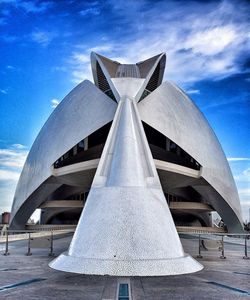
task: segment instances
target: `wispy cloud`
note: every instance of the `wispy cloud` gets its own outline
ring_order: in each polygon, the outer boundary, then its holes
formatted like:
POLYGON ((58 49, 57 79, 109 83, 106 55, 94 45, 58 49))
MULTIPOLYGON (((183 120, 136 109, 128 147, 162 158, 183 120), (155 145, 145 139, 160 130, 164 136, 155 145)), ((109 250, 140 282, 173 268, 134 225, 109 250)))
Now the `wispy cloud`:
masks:
POLYGON ((230 46, 230 44, 235 43, 237 37, 236 28, 231 25, 225 26, 218 26, 210 28, 205 29, 192 34, 185 42, 186 46, 183 48, 187 49, 192 49, 193 53, 211 56, 215 55, 224 51, 224 49, 230 46))
POLYGON ((245 221, 250 222, 249 215, 250 203, 250 194, 248 198, 249 200, 243 201, 241 202, 243 217, 243 221, 245 221))
POLYGON ((90 58, 89 54, 85 54, 77 52, 74 52, 72 55, 72 60, 79 63, 89 63, 90 58))
POLYGON ((3 94, 7 94, 7 89, 0 89, 0 92, 3 94))
MULTIPOLYGON (((72 71, 72 82, 77 83, 77 84, 86 79, 91 80, 92 80, 92 74, 90 60, 90 53, 93 52, 101 53, 110 57, 115 54, 114 53, 115 45, 117 45, 109 41, 109 43, 105 42, 101 45, 97 45, 93 47, 88 47, 87 48, 85 44, 78 44, 75 46, 76 50, 72 53, 70 58, 68 62, 72 71)), ((119 60, 119 58, 117 59, 115 60, 119 60)))
POLYGON ((15 181, 15 182, 19 179, 20 173, 15 171, 7 170, 0 170, 0 181, 15 181))
POLYGON ((189 89, 185 91, 187 94, 200 94, 200 90, 194 89, 190 89, 189 91, 189 89))
POLYGON ((241 172, 241 173, 234 176, 234 178, 235 180, 240 182, 243 183, 241 182, 246 182, 250 184, 250 167, 248 168, 247 168, 241 172))
POLYGON ((15 188, 25 161, 28 154, 28 149, 24 145, 16 143, 7 148, 0 149, 0 190, 1 206, 1 210, 6 211, 10 210, 11 205, 14 195, 15 188))
POLYGON ((60 102, 60 100, 56 99, 52 99, 51 102, 51 106, 52 108, 56 108, 60 102))
POLYGON ((84 9, 79 12, 80 15, 83 16, 89 15, 93 15, 95 16, 100 14, 100 10, 99 8, 95 8, 91 7, 91 8, 84 9))
POLYGON ((227 160, 231 162, 236 161, 250 161, 250 158, 242 157, 228 157, 227 160))
POLYGON ((69 60, 70 68, 72 71, 72 82, 77 83, 77 84, 86 79, 92 80, 91 79, 91 74, 90 57, 89 53, 87 51, 84 53, 78 52, 74 52, 69 60))
POLYGON ((24 10, 27 13, 42 13, 46 11, 54 5, 54 3, 50 1, 41 1, 35 0, 31 1, 15 0, 1 0, 1 3, 7 4, 11 7, 13 7, 24 10))
POLYGON ((17 168, 22 168, 28 153, 28 151, 25 146, 24 146, 20 144, 13 144, 11 148, 1 149, 0 150, 0 168, 6 167, 17 168))
POLYGON ((56 36, 56 33, 51 31, 46 31, 36 30, 31 33, 31 39, 35 42, 45 47, 47 47, 56 36))
POLYGON ((18 149, 27 149, 27 147, 21 144, 20 144, 16 143, 18 144, 13 144, 12 147, 18 149))
POLYGON ((14 70, 15 68, 15 67, 11 65, 8 65, 7 64, 6 69, 10 70, 14 70))
POLYGON ((85 4, 81 10, 79 11, 79 15, 84 17, 85 16, 92 16, 90 15, 96 16, 100 14, 101 13, 100 4, 99 6, 99 1, 92 1, 94 2, 89 2, 85 4))
POLYGON ((105 45, 98 45, 94 47, 88 49, 89 52, 108 52, 113 50, 113 45, 111 44, 105 44, 107 45, 103 44, 105 45))
POLYGON ((249 200, 250 198, 250 188, 246 188, 248 189, 239 189, 239 193, 240 195, 249 196, 249 200))
MULTIPOLYGON (((117 18, 121 17, 123 21, 124 32, 122 37, 110 42, 107 37, 106 43, 109 47, 104 50, 98 50, 103 54, 109 55, 110 58, 114 59, 119 58, 122 63, 134 63, 150 57, 158 53, 167 51, 167 65, 165 78, 175 81, 179 84, 186 86, 192 86, 195 82, 206 79, 211 80, 218 80, 236 74, 244 72, 243 61, 247 54, 247 50, 249 47, 249 36, 245 33, 248 32, 249 24, 246 3, 244 2, 239 5, 232 1, 190 2, 184 7, 182 2, 174 1, 160 2, 156 5, 151 5, 146 1, 125 1, 110 0, 108 2, 112 8, 112 12, 117 18), (126 27, 127 29, 129 38, 126 38, 126 27), (135 32, 131 39, 131 32, 135 32)), ((91 48, 82 50, 81 54, 85 56, 91 48)), ((72 77, 79 76, 78 71, 72 77)))
POLYGON ((46 11, 53 6, 53 2, 49 2, 35 1, 18 1, 18 7, 22 8, 23 9, 28 13, 42 13, 46 11))

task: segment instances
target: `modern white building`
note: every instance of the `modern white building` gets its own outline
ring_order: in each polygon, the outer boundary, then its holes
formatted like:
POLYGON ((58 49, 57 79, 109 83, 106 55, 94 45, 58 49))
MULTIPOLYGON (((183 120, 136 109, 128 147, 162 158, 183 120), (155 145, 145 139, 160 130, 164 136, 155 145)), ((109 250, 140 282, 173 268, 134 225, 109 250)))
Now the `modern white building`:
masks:
POLYGON ((227 161, 219 142, 204 116, 190 99, 179 87, 169 82, 162 82, 166 58, 164 53, 135 64, 122 64, 92 52, 91 59, 94 82, 84 81, 71 91, 53 112, 41 130, 32 147, 21 174, 13 202, 11 217, 11 228, 24 228, 27 220, 37 207, 42 209, 41 223, 46 224, 78 224, 69 251, 51 263, 52 267, 60 270, 88 274, 106 274, 118 276, 148 276, 182 274, 198 271, 203 267, 183 251, 177 231, 238 232, 242 230, 241 210, 237 190, 227 161), (217 212, 227 226, 219 229, 213 227, 211 215, 213 211, 217 212))

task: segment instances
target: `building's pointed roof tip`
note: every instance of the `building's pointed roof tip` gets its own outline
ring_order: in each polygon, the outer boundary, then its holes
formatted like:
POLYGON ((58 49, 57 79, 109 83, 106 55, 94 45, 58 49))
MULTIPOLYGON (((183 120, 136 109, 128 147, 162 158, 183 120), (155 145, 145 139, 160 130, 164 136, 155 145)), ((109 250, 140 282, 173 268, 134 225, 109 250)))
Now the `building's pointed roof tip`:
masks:
POLYGON ((166 59, 166 52, 162 52, 158 54, 150 57, 142 61, 140 61, 136 63, 137 65, 148 61, 151 60, 155 60, 159 58, 160 57, 165 57, 166 59))
MULTIPOLYGON (((96 52, 92 51, 91 50, 90 57, 91 59, 96 56, 102 59, 104 59, 110 61, 110 62, 118 64, 123 64, 119 62, 102 55, 96 52)), ((133 63, 137 65, 148 61, 152 61, 158 59, 160 57, 165 57, 166 59, 166 52, 162 52, 158 54, 146 59, 142 61, 140 61, 136 63, 133 63)))
POLYGON ((96 52, 92 51, 91 50, 90 57, 92 60, 94 56, 95 57, 98 57, 102 60, 106 60, 111 62, 113 63, 120 64, 120 63, 107 57, 100 54, 96 52))
POLYGON ((166 58, 166 54, 163 52, 156 55, 143 61, 137 63, 129 64, 124 64, 108 58, 99 54, 95 52, 91 52, 91 58, 92 70, 95 83, 98 85, 98 81, 97 68, 101 68, 104 73, 104 76, 112 78, 121 77, 126 77, 147 78, 157 68, 157 73, 159 76, 158 85, 162 82, 163 75, 165 68, 166 58))

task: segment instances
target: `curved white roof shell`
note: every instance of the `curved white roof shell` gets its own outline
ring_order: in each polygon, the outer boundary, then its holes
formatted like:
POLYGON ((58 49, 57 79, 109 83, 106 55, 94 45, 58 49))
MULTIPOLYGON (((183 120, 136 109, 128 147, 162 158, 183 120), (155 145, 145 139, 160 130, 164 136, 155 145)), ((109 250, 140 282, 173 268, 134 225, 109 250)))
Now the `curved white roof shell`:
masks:
POLYGON ((149 276, 182 274, 203 269, 200 264, 184 253, 164 193, 164 181, 169 182, 168 187, 174 186, 180 188, 185 187, 194 189, 208 205, 216 209, 225 222, 229 232, 238 232, 242 230, 241 209, 236 187, 225 155, 213 131, 202 113, 180 88, 169 82, 162 83, 166 57, 164 53, 158 55, 145 61, 132 65, 115 62, 92 52, 91 61, 95 85, 85 80, 69 93, 53 112, 41 130, 30 151, 18 183, 12 207, 11 228, 22 228, 34 210, 51 197, 64 183, 69 189, 78 186, 90 188, 88 199, 85 205, 69 250, 50 264, 53 268, 70 272, 89 274, 106 274, 118 276, 149 276), (55 168, 55 162, 78 143, 107 124, 112 122, 100 157, 64 167, 55 168), (154 159, 142 121, 177 145, 193 160, 197 161, 198 169, 172 162, 154 159))
POLYGON ((30 151, 22 171, 16 190, 12 207, 11 218, 13 227, 23 227, 23 219, 26 222, 36 207, 38 207, 47 196, 62 184, 55 179, 51 178, 52 174, 51 167, 56 160, 81 140, 96 130, 112 120, 116 109, 117 104, 99 90, 94 84, 87 80, 84 81, 71 91, 55 109, 41 130, 34 143, 30 151), (33 199, 32 194, 36 192, 33 199), (46 188, 43 184, 47 184, 46 188), (49 178, 51 180, 46 182, 49 178))
POLYGON ((202 167, 200 174, 211 186, 215 191, 210 188, 200 185, 196 186, 197 191, 204 192, 211 203, 223 217, 228 225, 235 228, 235 232, 241 228, 241 208, 237 190, 228 162, 217 138, 204 116, 189 97, 179 88, 171 82, 165 82, 138 104, 138 109, 142 120, 165 135, 192 156, 202 167), (216 196, 216 190, 221 197, 216 196))

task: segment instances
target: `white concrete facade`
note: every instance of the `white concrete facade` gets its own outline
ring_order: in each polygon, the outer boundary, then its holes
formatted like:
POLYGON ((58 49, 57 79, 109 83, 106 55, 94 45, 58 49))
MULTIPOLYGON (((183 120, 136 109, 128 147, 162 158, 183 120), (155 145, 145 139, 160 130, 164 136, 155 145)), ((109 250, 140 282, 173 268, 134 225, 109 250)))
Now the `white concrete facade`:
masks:
MULTIPOLYGON (((26 162, 17 187, 12 209, 12 228, 23 228, 28 218, 37 207, 56 199, 64 200, 75 191, 89 191, 88 198, 78 223, 76 231, 68 252, 63 254, 50 264, 53 268, 69 272, 88 274, 106 274, 118 276, 149 276, 183 274, 197 271, 203 268, 200 264, 184 253, 164 193, 172 193, 185 198, 191 202, 196 197, 195 201, 209 205, 219 213, 226 223, 229 232, 240 232, 242 228, 241 212, 238 195, 228 163, 217 139, 205 118, 189 98, 176 86, 167 82, 161 84, 166 60, 165 54, 158 55, 148 60, 132 65, 123 65, 92 52, 91 61, 95 84, 85 81, 75 88, 58 106, 45 124, 34 143, 26 162), (86 154, 91 146, 91 135, 112 122, 107 134, 104 147, 94 159, 89 159, 86 154), (55 162, 83 139, 89 142, 84 144, 83 160, 73 158, 67 165, 55 166, 55 162), (162 149, 148 141, 149 130, 156 130, 166 141, 166 150, 162 149), (177 159, 181 152, 184 158, 193 161, 191 165, 180 162, 184 159, 177 159), (175 153, 169 153, 171 144, 177 149, 175 153)), ((205 223, 209 215, 200 213, 205 223)))

